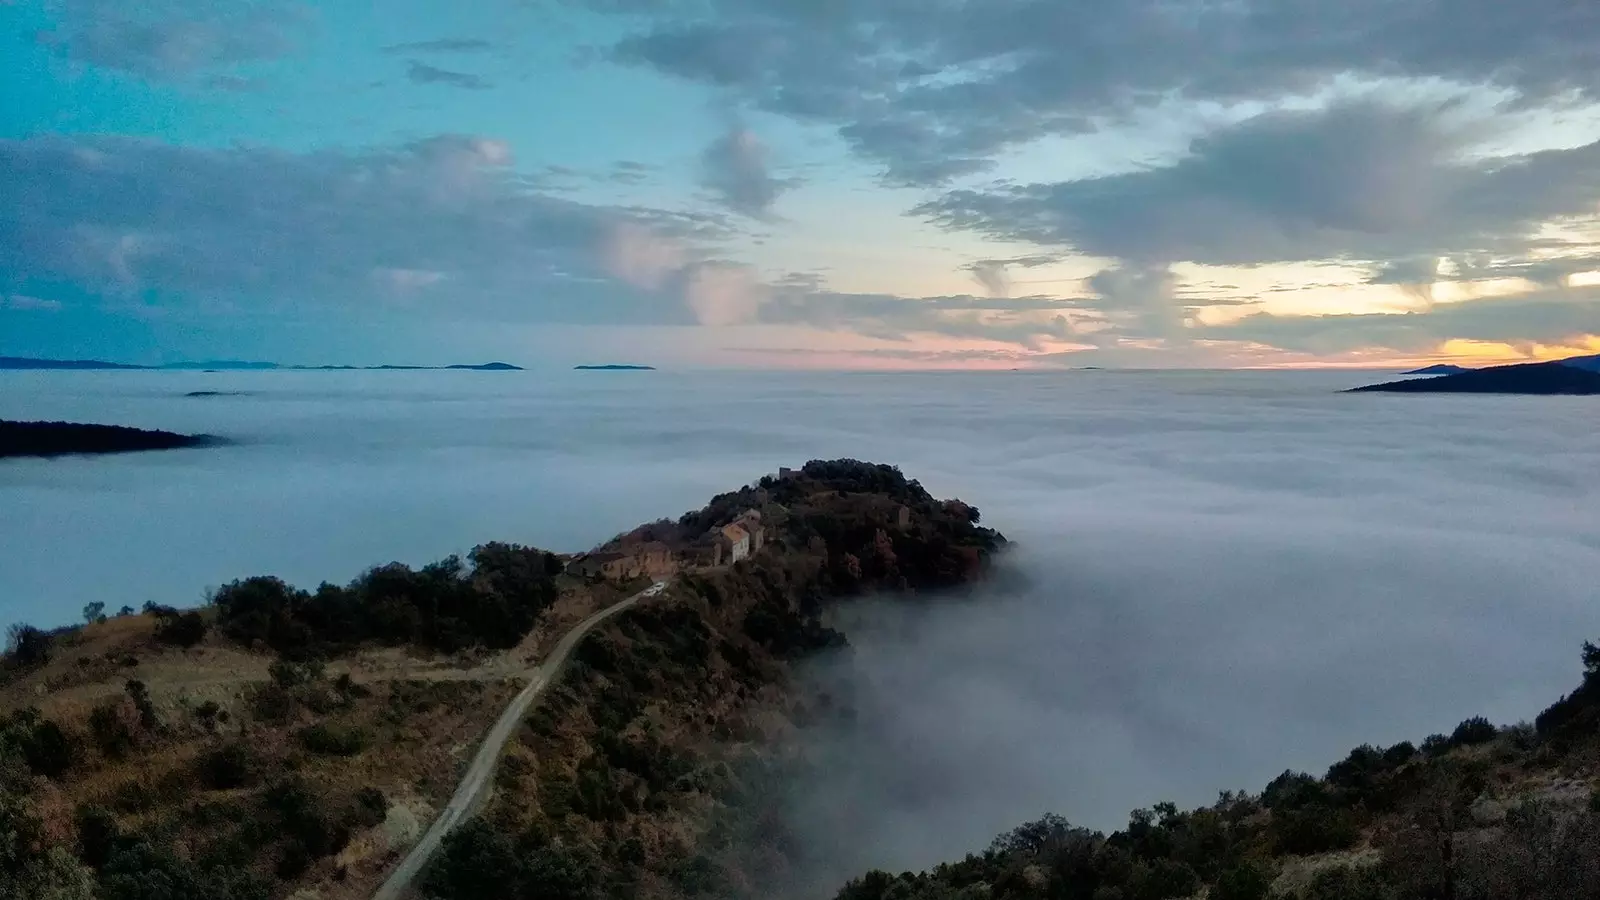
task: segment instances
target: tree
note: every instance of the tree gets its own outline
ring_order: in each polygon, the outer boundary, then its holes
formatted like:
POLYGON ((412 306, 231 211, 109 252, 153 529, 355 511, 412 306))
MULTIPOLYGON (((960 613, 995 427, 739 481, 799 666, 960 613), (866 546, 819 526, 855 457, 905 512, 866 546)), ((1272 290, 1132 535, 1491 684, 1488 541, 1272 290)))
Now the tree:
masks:
POLYGON ((485 900, 515 900, 520 889, 522 863, 509 836, 480 819, 472 819, 445 837, 440 852, 422 873, 421 886, 425 896, 448 900, 474 898, 485 900))
POLYGON ((87 604, 83 610, 83 614, 86 624, 96 624, 106 622, 106 617, 104 613, 106 604, 101 601, 94 601, 87 604))
POLYGON ((58 724, 41 716, 37 709, 29 708, 0 719, 0 752, 14 753, 23 758, 32 773, 59 781, 75 762, 76 749, 72 741, 58 724))
POLYGON ((1224 871, 1208 895, 1209 900, 1263 900, 1268 896, 1273 880, 1269 871, 1262 866, 1252 862, 1245 862, 1224 871))
MULTIPOLYGON (((1498 736, 1498 729, 1484 717, 1476 716, 1463 721, 1455 729, 1449 737, 1450 746, 1470 746, 1490 742, 1498 736)), ((1586 645, 1585 655, 1587 667, 1588 650, 1586 645)))
POLYGON ((29 624, 17 623, 9 626, 7 633, 6 657, 12 664, 21 668, 32 668, 43 664, 49 660, 51 651, 52 639, 48 633, 29 624))
POLYGON ((171 644, 186 648, 196 645, 205 637, 208 627, 202 615, 197 611, 191 611, 162 616, 155 632, 156 639, 164 643, 171 644))

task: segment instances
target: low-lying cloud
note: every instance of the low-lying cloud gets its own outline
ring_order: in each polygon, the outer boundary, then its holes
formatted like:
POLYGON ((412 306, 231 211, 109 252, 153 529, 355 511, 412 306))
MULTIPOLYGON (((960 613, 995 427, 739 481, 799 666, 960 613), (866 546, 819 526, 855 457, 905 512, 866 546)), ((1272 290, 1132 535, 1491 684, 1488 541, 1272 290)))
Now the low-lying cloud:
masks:
POLYGON ((162 373, 159 391, 137 373, 58 376, 33 391, 0 391, 0 418, 68 417, 228 435, 237 445, 179 454, 0 465, 0 497, 21 516, 0 517, 0 620, 71 621, 87 601, 198 603, 204 586, 264 572, 309 585, 394 558, 420 563, 492 538, 578 551, 635 524, 698 506, 713 494, 808 458, 847 456, 896 463, 938 495, 961 497, 1016 543, 993 582, 972 598, 854 604, 842 618, 854 646, 853 663, 821 663, 810 675, 855 699, 857 723, 810 734, 823 765, 793 788, 792 818, 805 849, 829 864, 806 872, 823 896, 866 867, 918 867, 982 846, 994 833, 1049 810, 1101 829, 1119 826, 1128 810, 1162 800, 1203 804, 1224 789, 1259 789, 1286 766, 1320 771, 1359 743, 1416 740, 1480 713, 1503 723, 1531 717, 1579 679, 1578 642, 1600 636, 1592 608, 1600 561, 1600 519, 1593 515, 1600 451, 1587 398, 1377 397, 1336 393, 1380 375, 1330 372, 882 374, 660 373, 626 382, 550 372, 467 379, 417 372, 334 379, 322 373, 162 373), (197 403, 181 396, 193 388, 247 392, 197 403))

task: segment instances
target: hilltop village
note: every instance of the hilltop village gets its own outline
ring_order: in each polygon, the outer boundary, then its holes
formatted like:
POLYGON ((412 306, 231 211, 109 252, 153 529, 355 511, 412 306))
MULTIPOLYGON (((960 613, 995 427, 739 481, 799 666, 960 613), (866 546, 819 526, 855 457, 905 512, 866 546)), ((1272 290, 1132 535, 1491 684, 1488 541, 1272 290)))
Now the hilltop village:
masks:
MULTIPOLYGON (((776 476, 765 477, 747 496, 753 505, 738 512, 731 520, 702 528, 697 516, 691 514, 678 521, 663 520, 643 525, 585 553, 575 555, 566 562, 565 573, 580 578, 620 581, 642 577, 661 579, 680 573, 710 570, 732 565, 752 556, 764 547, 769 526, 782 526, 790 511, 774 499, 773 489, 800 477, 800 471, 782 467, 776 476)), ((911 509, 902 504, 895 509, 895 525, 904 531, 911 523, 911 509)))

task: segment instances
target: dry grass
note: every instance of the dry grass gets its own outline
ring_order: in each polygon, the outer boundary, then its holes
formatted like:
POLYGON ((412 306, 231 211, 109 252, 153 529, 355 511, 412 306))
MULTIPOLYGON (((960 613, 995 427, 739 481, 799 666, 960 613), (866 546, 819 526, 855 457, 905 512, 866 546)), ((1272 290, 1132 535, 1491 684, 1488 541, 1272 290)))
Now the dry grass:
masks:
MULTIPOLYGON (((383 823, 359 831, 337 855, 318 861, 284 889, 330 900, 366 897, 448 799, 480 739, 542 655, 573 624, 605 604, 626 596, 623 588, 572 583, 534 631, 508 651, 447 657, 418 655, 403 648, 370 649, 329 663, 319 684, 295 690, 301 695, 287 718, 259 715, 252 698, 271 685, 272 656, 239 648, 213 632, 193 648, 175 648, 155 640, 156 619, 140 614, 116 617, 59 634, 49 663, 0 684, 0 713, 34 706, 74 735, 86 752, 64 784, 43 783, 39 806, 48 827, 64 844, 73 840, 72 812, 83 803, 111 807, 123 828, 170 830, 181 853, 194 853, 251 813, 266 787, 291 775, 306 782, 318 798, 349 799, 364 787, 381 790, 389 806, 383 823), (256 770, 246 787, 210 791, 200 777, 202 757, 235 737, 250 747, 256 770), (124 720, 135 723, 136 746, 121 758, 107 757, 90 737, 89 717, 99 706, 114 706, 124 720), (366 748, 350 756, 318 755, 302 744, 300 731, 315 722, 366 734, 366 748), (126 689, 131 678, 144 684, 161 725, 155 730, 137 727, 138 715, 126 689), (209 728, 195 712, 210 703, 221 712, 209 728), (343 674, 356 686, 342 695, 332 685, 343 674), (204 818, 206 809, 225 820, 220 824, 204 818)), ((269 874, 274 862, 270 853, 252 867, 269 874)))

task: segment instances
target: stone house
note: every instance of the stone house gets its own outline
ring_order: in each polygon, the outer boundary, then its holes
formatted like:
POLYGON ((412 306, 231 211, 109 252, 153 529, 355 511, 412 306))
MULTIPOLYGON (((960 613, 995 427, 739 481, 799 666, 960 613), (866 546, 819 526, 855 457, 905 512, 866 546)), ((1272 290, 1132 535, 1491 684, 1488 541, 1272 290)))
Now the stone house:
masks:
POLYGON ((617 546, 583 555, 567 566, 567 573, 583 577, 602 577, 620 580, 643 576, 659 578, 675 573, 680 568, 676 555, 666 543, 656 541, 641 544, 617 546))
POLYGON ((764 544, 764 529, 759 511, 747 510, 730 524, 714 530, 712 566, 736 563, 761 549, 764 544))

